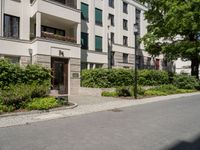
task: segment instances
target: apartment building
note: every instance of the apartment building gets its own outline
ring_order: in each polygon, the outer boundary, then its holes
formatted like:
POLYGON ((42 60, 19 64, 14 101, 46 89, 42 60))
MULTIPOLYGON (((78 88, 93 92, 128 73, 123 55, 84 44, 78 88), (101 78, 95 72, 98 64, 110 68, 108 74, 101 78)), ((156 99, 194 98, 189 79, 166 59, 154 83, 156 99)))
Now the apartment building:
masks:
MULTIPOLYGON (((135 39, 134 30, 135 32, 134 24, 138 24, 139 27, 138 32, 141 38, 147 31, 146 27, 148 22, 144 18, 144 12, 148 8, 135 0, 81 0, 81 38, 81 69, 89 69, 103 67, 122 68, 130 68, 134 67, 135 55, 135 39)), ((137 66, 140 68, 150 68, 161 69, 165 63, 161 61, 163 57, 154 59, 144 51, 144 46, 141 44, 138 51, 136 59, 137 59, 137 66)))
MULTIPOLYGON (((148 8, 135 0, 0 0, 0 57, 10 59, 13 63, 17 63, 23 66, 30 64, 40 64, 52 70, 52 90, 57 90, 61 93, 70 94, 76 94, 79 92, 80 82, 80 69, 108 68, 133 68, 135 59, 135 45, 134 24, 137 23, 139 27, 138 32, 141 38, 147 31, 146 27, 147 23, 144 19, 143 13, 148 8)), ((140 68, 149 68, 162 69, 164 65, 163 64, 162 57, 153 59, 144 51, 144 46, 141 44, 137 53, 137 66, 140 68)))
POLYGON ((59 93, 76 94, 80 86, 80 63, 81 59, 80 42, 81 25, 80 18, 81 14, 80 9, 80 2, 77 0, 0 0, 0 10, 1 14, 0 23, 0 57, 6 58, 10 59, 13 63, 18 63, 23 66, 28 64, 35 63, 40 64, 47 67, 52 69, 52 74, 55 78, 52 78, 52 90, 58 90, 61 92, 59 93))

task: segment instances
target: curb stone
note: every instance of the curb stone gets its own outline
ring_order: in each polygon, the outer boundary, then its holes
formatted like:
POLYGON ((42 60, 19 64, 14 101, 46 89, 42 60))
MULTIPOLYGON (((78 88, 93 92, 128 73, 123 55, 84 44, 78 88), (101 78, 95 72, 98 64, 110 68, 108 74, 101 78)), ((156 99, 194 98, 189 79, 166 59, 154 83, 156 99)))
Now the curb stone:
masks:
POLYGON ((34 114, 42 114, 44 113, 57 111, 69 109, 73 109, 77 107, 79 105, 76 103, 69 102, 74 105, 70 106, 66 106, 55 108, 54 108, 47 110, 35 110, 24 112, 14 112, 10 113, 0 114, 0 118, 8 117, 13 116, 29 115, 34 114))

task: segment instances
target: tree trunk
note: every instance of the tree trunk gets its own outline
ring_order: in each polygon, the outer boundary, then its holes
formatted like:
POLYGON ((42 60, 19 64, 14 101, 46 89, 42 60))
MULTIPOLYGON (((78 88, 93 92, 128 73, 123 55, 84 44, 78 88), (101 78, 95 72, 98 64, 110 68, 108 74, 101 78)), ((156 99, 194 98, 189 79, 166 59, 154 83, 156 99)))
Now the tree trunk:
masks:
POLYGON ((197 58, 193 58, 191 61, 191 75, 197 77, 195 78, 199 79, 199 64, 198 55, 197 58))

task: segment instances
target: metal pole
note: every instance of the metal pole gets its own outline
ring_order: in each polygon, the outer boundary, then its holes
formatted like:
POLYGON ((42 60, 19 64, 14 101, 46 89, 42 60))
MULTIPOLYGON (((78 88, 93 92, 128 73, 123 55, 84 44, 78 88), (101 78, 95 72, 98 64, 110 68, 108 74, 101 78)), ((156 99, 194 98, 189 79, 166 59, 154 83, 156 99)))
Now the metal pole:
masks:
POLYGON ((137 86, 137 77, 138 79, 137 75, 138 77, 137 70, 137 59, 136 58, 137 58, 138 44, 137 37, 137 33, 135 33, 135 70, 134 84, 134 98, 137 99, 137 95, 138 91, 137 86))

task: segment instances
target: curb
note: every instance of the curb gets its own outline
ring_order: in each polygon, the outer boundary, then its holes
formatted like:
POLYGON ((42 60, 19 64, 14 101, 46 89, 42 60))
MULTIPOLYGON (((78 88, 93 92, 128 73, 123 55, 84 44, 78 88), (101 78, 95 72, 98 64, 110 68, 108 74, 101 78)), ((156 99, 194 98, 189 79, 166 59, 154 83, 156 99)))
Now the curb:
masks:
POLYGON ((79 106, 77 105, 79 104, 75 103, 69 102, 74 105, 70 106, 68 106, 64 107, 66 106, 55 108, 54 108, 47 110, 35 110, 24 112, 17 112, 2 114, 0 114, 0 118, 8 117, 13 116, 29 115, 32 114, 40 114, 45 113, 52 112, 60 110, 71 109, 73 109, 79 106))

